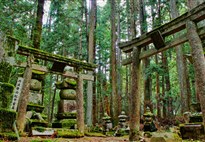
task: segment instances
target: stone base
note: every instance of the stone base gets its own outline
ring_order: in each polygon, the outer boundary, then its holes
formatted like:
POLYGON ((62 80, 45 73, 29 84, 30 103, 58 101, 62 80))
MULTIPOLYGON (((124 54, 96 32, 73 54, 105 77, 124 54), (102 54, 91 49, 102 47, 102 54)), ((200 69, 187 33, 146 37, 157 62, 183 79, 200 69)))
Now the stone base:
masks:
POLYGON ((77 120, 75 119, 62 119, 64 120, 57 121, 53 123, 52 124, 52 128, 62 128, 75 129, 76 128, 77 120))
POLYGON ((35 136, 50 136, 54 135, 55 131, 53 129, 49 128, 37 127, 33 127, 32 130, 32 134, 30 135, 35 136))
POLYGON ((9 132, 5 133, 0 133, 0 140, 1 140, 8 141, 6 140, 11 141, 16 141, 18 138, 16 134, 17 133, 12 132, 9 132))
POLYGON ((198 124, 191 123, 187 124, 181 124, 180 127, 180 132, 183 140, 184 139, 192 139, 196 140, 200 138, 200 136, 204 135, 204 128, 202 124, 198 124))

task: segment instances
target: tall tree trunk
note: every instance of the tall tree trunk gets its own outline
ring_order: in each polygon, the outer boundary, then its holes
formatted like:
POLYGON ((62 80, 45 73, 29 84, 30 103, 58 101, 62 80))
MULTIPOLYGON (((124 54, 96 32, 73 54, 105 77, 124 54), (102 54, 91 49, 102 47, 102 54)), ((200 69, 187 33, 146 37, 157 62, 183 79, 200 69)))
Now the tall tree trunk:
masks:
MULTIPOLYGON (((144 74, 145 77, 144 82, 144 112, 148 106, 151 110, 152 112, 153 108, 152 110, 151 95, 152 94, 151 91, 152 91, 151 88, 151 75, 149 74, 144 74)), ((140 4, 139 2, 140 8, 140 28, 141 34, 143 34, 147 32, 147 25, 146 18, 147 20, 146 16, 145 5, 143 0, 140 0, 140 4)), ((151 59, 147 58, 143 60, 144 66, 144 70, 145 70, 149 67, 150 63, 150 60, 151 59)), ((148 50, 148 46, 142 49, 146 50, 144 51, 148 50)))
POLYGON ((32 74, 32 64, 33 60, 31 54, 29 57, 28 55, 27 62, 27 66, 25 70, 23 78, 24 78, 23 87, 20 97, 19 102, 18 108, 17 123, 18 129, 20 133, 23 133, 24 131, 24 129, 26 121, 26 112, 29 96, 30 85, 32 74))
MULTIPOLYGON (((131 0, 130 1, 130 8, 129 6, 130 10, 129 13, 130 15, 128 17, 128 22, 130 22, 130 29, 128 29, 128 36, 130 33, 130 37, 128 38, 134 39, 136 36, 136 14, 137 10, 135 6, 135 2, 137 1, 131 0)), ((128 103, 131 104, 132 104, 132 96, 131 92, 132 88, 132 76, 131 78, 132 66, 130 65, 129 64, 128 71, 131 73, 127 75, 131 76, 128 79, 128 103)), ((129 106, 129 115, 131 118, 131 112, 132 108, 130 104, 129 106)), ((131 54, 128 54, 128 56, 131 56, 131 54)))
POLYGON ((133 48, 132 63, 132 85, 131 96, 132 100, 130 105, 131 107, 129 108, 131 108, 129 125, 130 129, 129 138, 130 141, 138 141, 139 139, 140 121, 140 98, 141 100, 140 93, 139 83, 140 77, 140 61, 139 57, 141 49, 136 47, 133 48))
MULTIPOLYGON (((183 52, 183 45, 179 45, 175 48, 176 50, 177 59, 176 57, 177 67, 178 77, 180 86, 181 102, 181 112, 182 114, 187 111, 189 111, 189 103, 188 99, 189 99, 188 97, 190 92, 188 90, 188 86, 187 82, 188 83, 186 79, 187 73, 186 67, 184 63, 183 52)), ((176 4, 176 0, 170 0, 171 14, 172 19, 174 19, 179 16, 179 15, 176 4)))
MULTIPOLYGON (((97 18, 96 20, 96 11, 97 9, 96 0, 92 0, 91 3, 91 9, 89 19, 90 19, 89 22, 89 40, 88 45, 89 43, 88 51, 89 55, 88 58, 88 62, 90 63, 94 63, 95 55, 95 36, 96 22, 97 18)), ((88 81, 87 92, 87 101, 86 118, 86 122, 88 126, 92 126, 92 116, 93 100, 93 83, 92 81, 88 81)), ((88 74, 93 75, 93 72, 91 71, 89 71, 88 74)))
POLYGON ((43 13, 44 4, 45 0, 38 0, 37 14, 35 27, 34 30, 33 35, 34 33, 33 38, 33 44, 34 48, 39 49, 40 49, 41 34, 42 32, 43 16, 44 12, 43 13))
MULTIPOLYGON (((162 91, 163 105, 163 118, 166 118, 167 116, 167 107, 166 109, 167 103, 167 99, 165 95, 165 77, 163 74, 162 79, 162 91)), ((165 57, 164 52, 162 52, 162 65, 164 69, 164 65, 165 63, 164 62, 166 61, 164 61, 165 59, 164 55, 165 57)))
MULTIPOLYGON (((187 35, 192 51, 193 64, 194 66, 197 90, 198 91, 201 108, 202 111, 203 123, 205 127, 205 103, 204 105, 205 99, 205 61, 203 48, 201 40, 197 32, 197 25, 192 21, 187 21, 186 25, 187 29, 187 35)), ((190 9, 194 8, 197 5, 192 0, 188 0, 188 4, 190 9)))
POLYGON ((118 103, 117 84, 117 75, 116 58, 116 44, 117 40, 116 31, 116 0, 110 0, 111 8, 111 26, 111 57, 110 56, 111 62, 111 78, 112 94, 112 108, 111 106, 112 112, 111 110, 113 122, 114 126, 116 126, 118 122, 118 112, 119 108, 118 103))
MULTIPOLYGON (((161 99, 160 94, 160 83, 159 74, 160 73, 156 72, 156 93, 157 107, 157 116, 160 120, 161 116, 160 103, 161 99)), ((158 55, 155 55, 155 61, 158 66, 158 55)))
MULTIPOLYGON (((122 110, 122 106, 123 108, 122 103, 122 83, 121 68, 121 51, 119 47, 117 46, 117 85, 118 102, 119 109, 118 113, 120 114, 122 110)), ((121 32, 120 27, 121 29, 120 24, 120 3, 118 3, 118 7, 117 18, 117 38, 118 36, 117 41, 117 45, 120 43, 121 38, 120 35, 121 32)))

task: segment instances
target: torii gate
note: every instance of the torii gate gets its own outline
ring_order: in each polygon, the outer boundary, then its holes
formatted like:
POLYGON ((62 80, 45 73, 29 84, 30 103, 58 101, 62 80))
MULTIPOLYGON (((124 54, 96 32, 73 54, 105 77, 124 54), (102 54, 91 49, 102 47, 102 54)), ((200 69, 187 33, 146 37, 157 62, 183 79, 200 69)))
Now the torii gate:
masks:
MULTIPOLYGON (((9 50, 16 53, 20 55, 27 56, 27 63, 15 63, 14 66, 26 68, 26 70, 23 77, 27 78, 28 76, 28 80, 24 80, 24 89, 28 86, 27 84, 31 78, 31 74, 32 70, 41 71, 41 72, 50 73, 60 74, 60 75, 73 78, 77 80, 77 100, 76 98, 77 106, 77 127, 80 133, 81 132, 84 136, 84 121, 83 94, 83 80, 87 80, 94 81, 94 76, 86 74, 84 74, 80 73, 84 70, 89 71, 93 71, 97 66, 97 65, 85 62, 75 59, 73 59, 54 54, 37 49, 29 47, 24 46, 19 44, 19 40, 15 39, 14 37, 8 36, 8 40, 11 40, 12 44, 9 50), (32 63, 32 57, 46 61, 48 61, 52 63, 52 65, 51 69, 48 69, 47 67, 32 63), (66 71, 66 73, 63 72, 66 66, 70 66, 75 68, 77 72, 72 72, 66 71)), ((19 102, 21 103, 17 106, 20 108, 27 108, 24 106, 28 104, 27 103, 25 99, 24 102, 19 102)), ((18 117, 25 117, 26 113, 25 109, 24 112, 18 112, 18 117)), ((22 91, 21 96, 23 95, 27 95, 28 96, 29 95, 22 91)))
MULTIPOLYGON (((205 3, 202 3, 202 4, 189 11, 182 15, 177 18, 173 19, 172 21, 161 26, 137 38, 135 38, 130 41, 125 42, 120 44, 119 46, 122 51, 126 53, 132 53, 132 56, 128 58, 123 60, 122 63, 123 65, 127 65, 132 63, 132 81, 131 96, 132 100, 139 102, 136 104, 131 103, 131 108, 130 113, 131 111, 130 122, 130 139, 132 139, 137 136, 137 131, 139 131, 137 127, 139 127, 140 113, 140 102, 136 100, 140 100, 139 88, 138 86, 139 78, 140 72, 139 74, 140 60, 141 60, 151 56, 168 49, 184 43, 190 40, 188 36, 187 35, 187 31, 184 31, 184 34, 179 35, 174 37, 171 41, 167 42, 166 43, 164 39, 169 36, 181 31, 187 28, 186 26, 187 22, 193 22, 196 24, 205 19, 205 3), (155 47, 155 48, 150 49, 142 52, 141 49, 142 48, 152 43, 153 43, 155 47)), ((197 29, 198 35, 201 39, 201 40, 205 38, 205 27, 202 27, 197 29)), ((203 116, 205 116, 205 112, 204 111, 203 116)), ((196 27, 195 24, 194 27, 196 27)))

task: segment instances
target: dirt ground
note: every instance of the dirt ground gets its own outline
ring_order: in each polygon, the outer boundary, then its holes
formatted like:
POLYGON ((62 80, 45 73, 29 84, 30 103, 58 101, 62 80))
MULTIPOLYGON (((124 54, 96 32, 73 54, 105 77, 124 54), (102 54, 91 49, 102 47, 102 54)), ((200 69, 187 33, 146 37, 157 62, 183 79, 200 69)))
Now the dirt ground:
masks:
POLYGON ((130 141, 128 139, 128 137, 87 137, 72 139, 56 138, 51 139, 36 137, 22 137, 19 142, 33 142, 31 141, 36 142, 52 142, 50 141, 55 142, 126 142, 130 141))

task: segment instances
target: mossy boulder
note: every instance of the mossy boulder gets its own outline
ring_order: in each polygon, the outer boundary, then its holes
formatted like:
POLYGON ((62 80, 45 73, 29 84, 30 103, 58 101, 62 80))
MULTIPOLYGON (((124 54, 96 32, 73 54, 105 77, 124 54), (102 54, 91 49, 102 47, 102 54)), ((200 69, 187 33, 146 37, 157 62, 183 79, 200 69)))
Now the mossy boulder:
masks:
POLYGON ((64 89, 60 91, 60 98, 64 100, 75 100, 76 98, 76 91, 72 89, 64 89))
POLYGON ((12 66, 7 62, 3 62, 5 61, 1 62, 0 63, 0 81, 3 82, 9 82, 10 76, 12 70, 12 66))
POLYGON ((0 102, 2 108, 8 108, 11 103, 12 95, 13 89, 14 91, 14 86, 12 84, 0 82, 0 100, 1 104, 0 102))
POLYGON ((9 110, 2 108, 0 108, 0 132, 12 132, 13 124, 16 119, 16 112, 14 111, 9 110))
POLYGON ((31 79, 30 90, 33 90, 38 91, 42 89, 42 82, 36 79, 31 79))

